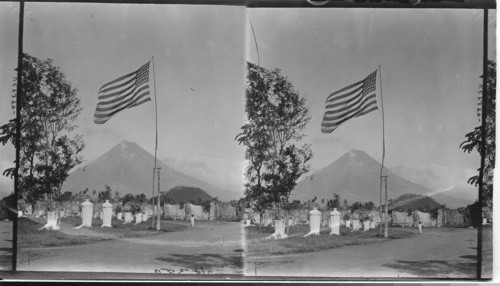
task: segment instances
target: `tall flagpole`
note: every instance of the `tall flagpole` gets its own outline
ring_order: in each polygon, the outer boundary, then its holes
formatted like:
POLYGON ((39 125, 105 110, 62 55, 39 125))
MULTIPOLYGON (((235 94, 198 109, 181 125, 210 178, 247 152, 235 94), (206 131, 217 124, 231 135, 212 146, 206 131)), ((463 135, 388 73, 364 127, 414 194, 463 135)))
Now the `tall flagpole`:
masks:
POLYGON ((256 48, 257 55, 258 59, 258 66, 260 66, 260 58, 259 51, 257 43, 255 34, 254 30, 253 25, 249 16, 248 11, 247 9, 247 16, 249 20, 250 25, 252 32, 256 48))
MULTIPOLYGON (((383 212, 382 205, 382 189, 383 177, 383 173, 385 154, 385 122, 384 113, 383 100, 382 83, 382 79, 381 66, 379 65, 379 74, 380 88, 381 100, 382 122, 382 132, 383 138, 382 143, 382 158, 381 163, 382 163, 380 171, 380 216, 382 217, 383 212)), ((389 236, 388 235, 388 230, 387 217, 384 216, 385 228, 385 237, 389 236)), ((382 222, 381 220, 380 229, 380 236, 382 233, 382 222)), ((385 199, 386 211, 387 209, 387 194, 385 199)), ((387 181, 384 182, 387 184, 387 181)))
MULTIPOLYGON (((156 82, 154 76, 155 75, 154 70, 154 56, 152 57, 153 71, 154 88, 155 98, 155 148, 155 154, 153 171, 152 188, 152 202, 153 208, 154 210, 155 202, 155 179, 156 171, 157 143, 157 112, 156 91, 156 85, 155 87, 156 82)), ((153 230, 154 226, 155 219, 153 214, 152 219, 152 228, 153 230)), ((157 209, 157 214, 159 211, 159 209, 157 209)))
POLYGON ((477 228, 477 255, 476 274, 478 280, 482 279, 483 252, 482 254, 483 247, 482 242, 483 238, 482 213, 483 202, 484 184, 483 178, 484 174, 486 150, 486 134, 488 99, 489 94, 488 91, 488 9, 484 9, 483 12, 484 16, 483 23, 483 68, 482 95, 481 122, 480 161, 480 165, 478 183, 478 199, 480 219, 477 228))
MULTIPOLYGON (((24 1, 20 1, 19 13, 18 58, 17 79, 16 102, 16 114, 15 125, 16 129, 15 138, 15 157, 14 188, 15 207, 17 210, 17 203, 20 196, 19 193, 19 175, 20 157, 21 117, 22 95, 22 71, 23 49, 24 12, 24 1)), ((16 212, 13 222, 12 249, 12 271, 16 272, 17 266, 17 255, 18 247, 17 249, 18 235, 18 215, 16 212)))
POLYGON ((157 230, 160 230, 160 181, 159 183, 160 176, 159 172, 160 174, 159 168, 157 169, 156 165, 157 161, 158 138, 158 127, 157 106, 157 101, 156 84, 155 73, 154 60, 154 56, 152 57, 153 67, 153 77, 154 83, 155 105, 155 136, 155 157, 154 168, 153 172, 156 170, 158 170, 158 189, 157 196, 158 194, 157 201, 157 230))

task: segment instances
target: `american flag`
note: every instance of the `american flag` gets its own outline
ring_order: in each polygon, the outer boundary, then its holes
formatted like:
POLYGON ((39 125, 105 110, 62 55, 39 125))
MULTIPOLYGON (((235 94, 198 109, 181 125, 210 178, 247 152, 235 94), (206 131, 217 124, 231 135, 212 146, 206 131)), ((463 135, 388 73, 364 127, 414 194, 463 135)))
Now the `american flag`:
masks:
POLYGON ((321 131, 324 133, 330 133, 343 123, 352 118, 357 117, 378 109, 376 97, 376 82, 377 70, 364 79, 339 90, 329 95, 326 101, 326 111, 324 115, 321 127, 321 131))
POLYGON ((99 90, 98 102, 94 117, 94 122, 97 124, 103 124, 114 115, 123 110, 137 106, 148 101, 151 101, 149 89, 149 70, 150 62, 148 62, 135 71, 105 84, 99 90))

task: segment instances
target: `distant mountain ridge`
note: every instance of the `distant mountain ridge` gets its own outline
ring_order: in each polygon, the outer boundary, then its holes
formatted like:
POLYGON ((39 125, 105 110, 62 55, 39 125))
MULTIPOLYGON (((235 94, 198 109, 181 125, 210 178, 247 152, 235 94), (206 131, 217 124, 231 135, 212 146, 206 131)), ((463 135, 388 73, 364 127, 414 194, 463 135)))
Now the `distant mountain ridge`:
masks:
MULTIPOLYGON (((134 194, 140 194, 144 193, 148 197, 152 197, 152 185, 154 156, 147 152, 136 143, 125 140, 116 145, 107 152, 95 160, 71 173, 62 188, 63 192, 67 190, 74 192, 78 192, 86 188, 100 190, 104 189, 104 185, 108 185, 112 188, 113 192, 119 191, 121 195, 129 193, 134 194)), ((228 201, 239 197, 238 192, 232 192, 213 186, 195 178, 180 173, 161 161, 157 160, 157 167, 160 167, 160 183, 161 191, 167 191, 176 186, 183 186, 196 187, 201 189, 211 196, 228 201)))
POLYGON ((392 210, 405 211, 409 209, 414 210, 420 209, 429 211, 440 208, 441 204, 440 204, 430 197, 421 195, 410 194, 406 194, 399 197, 394 200, 390 206, 391 211, 392 210))
MULTIPOLYGON (((365 152, 360 150, 353 149, 343 155, 328 166, 300 181, 292 192, 291 199, 298 199, 302 201, 306 201, 315 197, 327 200, 333 198, 334 193, 340 194, 341 200, 347 199, 350 204, 356 201, 363 202, 367 202, 371 201, 378 205, 380 200, 380 172, 381 164, 370 156, 365 152)), ((388 175, 388 193, 389 199, 393 199, 405 194, 413 194, 422 195, 431 192, 432 190, 423 186, 414 183, 396 174, 384 166, 384 174, 388 175)))
POLYGON ((196 201, 199 199, 198 198, 202 201, 212 200, 212 197, 206 193, 206 192, 199 188, 180 186, 173 188, 167 192, 167 196, 174 200, 177 204, 178 203, 182 201, 185 202, 196 201))

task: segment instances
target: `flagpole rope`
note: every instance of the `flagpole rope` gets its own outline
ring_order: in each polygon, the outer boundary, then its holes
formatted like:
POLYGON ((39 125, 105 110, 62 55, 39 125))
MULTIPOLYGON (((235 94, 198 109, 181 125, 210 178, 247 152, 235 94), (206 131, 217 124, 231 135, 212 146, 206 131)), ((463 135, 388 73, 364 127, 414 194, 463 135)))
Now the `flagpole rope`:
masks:
POLYGON ((260 67, 260 58, 258 46, 254 30, 252 22, 249 16, 248 11, 247 12, 247 16, 249 20, 250 25, 254 39, 255 44, 257 53, 258 60, 258 64, 260 67))

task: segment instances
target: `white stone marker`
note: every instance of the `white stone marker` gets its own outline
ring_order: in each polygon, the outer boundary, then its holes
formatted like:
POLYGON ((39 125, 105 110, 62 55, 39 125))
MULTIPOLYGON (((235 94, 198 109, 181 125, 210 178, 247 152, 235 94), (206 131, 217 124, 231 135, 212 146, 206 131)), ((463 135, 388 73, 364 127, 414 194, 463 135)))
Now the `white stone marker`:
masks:
POLYGON ((124 215, 124 224, 129 223, 131 223, 133 219, 132 213, 130 212, 125 212, 124 215))
POLYGON ((138 224, 142 222, 142 213, 136 213, 135 218, 135 222, 136 220, 135 224, 138 224))
POLYGON ((351 228, 351 220, 346 220, 345 224, 347 228, 351 228))
POLYGON ((117 213, 117 220, 123 220, 123 213, 121 212, 119 213, 117 213))
POLYGON ((18 217, 22 217, 23 215, 23 211, 22 210, 18 210, 18 217))
POLYGON ((283 220, 276 220, 274 221, 275 225, 275 232, 270 236, 265 238, 268 239, 272 238, 277 239, 286 238, 288 237, 285 232, 285 221, 283 220))
POLYGON ((314 209, 309 212, 310 218, 310 224, 309 222, 310 228, 310 232, 307 234, 303 236, 306 237, 310 235, 318 235, 320 234, 321 218, 321 212, 316 209, 318 208, 314 207, 314 209))
POLYGON ((142 219, 143 221, 147 221, 149 218, 149 216, 147 212, 143 214, 143 218, 142 219))
POLYGON ((364 227, 363 231, 368 231, 370 228, 370 222, 369 220, 365 220, 364 222, 363 220, 363 229, 364 227))
POLYGON ((112 210, 113 206, 107 199, 106 201, 102 206, 102 218, 103 222, 101 227, 112 227, 111 223, 112 217, 112 210))
POLYGON ((487 224, 487 218, 482 217, 484 218, 483 219, 482 224, 485 225, 487 224))
POLYGON ((49 212, 47 212, 47 221, 46 225, 40 228, 39 229, 39 230, 43 229, 52 230, 59 230, 59 227, 57 221, 57 212, 53 211, 49 212))
POLYGON ((251 222, 249 218, 247 218, 246 217, 244 226, 250 226, 251 224, 251 222))
POLYGON ((82 225, 86 227, 90 227, 92 226, 93 210, 93 204, 88 200, 90 199, 86 199, 86 201, 81 204, 82 206, 82 225))
POLYGON ((340 230, 340 219, 341 213, 337 211, 337 208, 333 208, 335 209, 331 212, 330 213, 330 225, 329 225, 331 230, 330 235, 334 234, 336 235, 340 235, 339 228, 340 230))
POLYGON ((93 204, 87 199, 81 204, 82 208, 82 212, 81 214, 82 220, 82 224, 79 226, 75 228, 78 229, 82 227, 90 227, 92 226, 93 210, 93 204))
POLYGON ((353 230, 351 231, 355 231, 359 230, 361 226, 360 225, 360 221, 358 220, 353 220, 352 223, 353 227, 352 225, 353 230))
POLYGON ((376 223, 373 219, 371 222, 370 220, 370 227, 371 229, 375 229, 376 227, 376 223))

